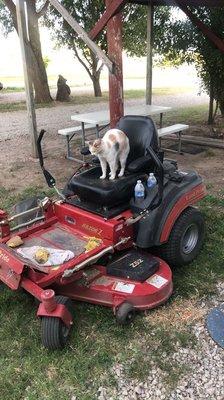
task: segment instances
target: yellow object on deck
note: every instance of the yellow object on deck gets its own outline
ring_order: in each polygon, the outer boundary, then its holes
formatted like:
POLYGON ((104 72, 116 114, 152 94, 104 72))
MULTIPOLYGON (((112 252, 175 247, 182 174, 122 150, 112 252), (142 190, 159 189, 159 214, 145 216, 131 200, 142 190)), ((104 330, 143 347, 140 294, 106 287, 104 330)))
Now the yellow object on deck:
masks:
POLYGON ((48 260, 50 255, 49 251, 43 248, 39 248, 36 252, 34 256, 35 260, 40 264, 45 264, 48 260))
POLYGON ((18 236, 15 236, 7 241, 7 243, 6 243, 8 247, 13 248, 15 248, 23 244, 23 241, 20 236, 16 235, 18 236))
POLYGON ((85 252, 88 252, 94 249, 99 246, 102 242, 102 240, 98 238, 94 237, 87 237, 88 241, 85 246, 85 252))

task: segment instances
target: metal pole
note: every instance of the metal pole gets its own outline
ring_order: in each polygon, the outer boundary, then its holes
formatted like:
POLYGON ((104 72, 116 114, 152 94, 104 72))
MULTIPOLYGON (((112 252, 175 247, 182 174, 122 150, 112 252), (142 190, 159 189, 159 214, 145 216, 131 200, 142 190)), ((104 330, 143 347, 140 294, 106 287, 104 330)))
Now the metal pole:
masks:
MULTIPOLYGON (((110 118, 111 128, 115 127, 118 121, 124 114, 124 107, 123 84, 123 76, 122 53, 122 16, 120 11, 112 18, 108 21, 107 26, 107 35, 108 51, 108 55, 112 62, 114 62, 115 68, 114 74, 109 73, 109 98, 110 114, 110 118)), ((106 0, 106 6, 109 6, 113 0, 106 0)))
POLYGON ((152 105, 152 73, 153 65, 152 67, 153 59, 152 55, 153 45, 153 22, 154 8, 151 2, 151 0, 149 6, 148 4, 147 19, 147 56, 146 77, 146 104, 152 105))
POLYGON ((38 157, 37 147, 36 142, 37 144, 37 129, 35 108, 33 90, 32 82, 31 82, 29 70, 31 63, 29 59, 30 57, 28 52, 28 48, 26 44, 29 40, 27 36, 27 26, 25 10, 25 0, 17 0, 16 3, 18 30, 20 41, 23 65, 24 76, 26 96, 26 100, 28 116, 29 133, 31 134, 31 145, 32 147, 31 154, 34 158, 38 157))

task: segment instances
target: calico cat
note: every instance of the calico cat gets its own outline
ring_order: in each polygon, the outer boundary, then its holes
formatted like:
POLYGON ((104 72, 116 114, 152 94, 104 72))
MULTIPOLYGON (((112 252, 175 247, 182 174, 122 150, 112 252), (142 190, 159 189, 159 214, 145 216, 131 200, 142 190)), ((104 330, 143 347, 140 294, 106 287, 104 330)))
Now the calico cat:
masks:
POLYGON ((130 150, 129 141, 128 137, 126 136, 124 132, 118 129, 111 129, 107 131, 102 139, 97 139, 92 142, 88 142, 90 153, 99 157, 102 170, 102 174, 99 179, 105 179, 107 170, 107 162, 110 168, 109 180, 114 180, 118 169, 118 164, 120 161, 121 168, 118 177, 122 177, 124 174, 126 163, 127 158, 130 150))

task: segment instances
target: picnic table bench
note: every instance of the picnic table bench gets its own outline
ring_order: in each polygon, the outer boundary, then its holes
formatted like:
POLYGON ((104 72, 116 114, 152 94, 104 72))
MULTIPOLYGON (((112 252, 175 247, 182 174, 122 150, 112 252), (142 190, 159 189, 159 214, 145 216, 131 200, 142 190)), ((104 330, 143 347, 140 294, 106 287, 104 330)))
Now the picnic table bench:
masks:
MULTIPOLYGON (((72 157, 71 145, 71 141, 75 135, 82 133, 82 126, 80 125, 78 126, 61 129, 58 130, 58 134, 63 136, 66 138, 67 148, 67 152, 66 157, 67 159, 79 162, 81 161, 79 159, 75 159, 73 155, 72 157)), ((96 128, 97 127, 93 124, 89 124, 85 127, 85 131, 87 132, 92 130, 96 128)), ((84 146, 83 139, 82 141, 82 145, 84 146)), ((100 125, 100 127, 103 127, 105 125, 100 125)))
MULTIPOLYGON (((189 129, 189 125, 181 124, 175 124, 170 126, 169 126, 158 129, 158 133, 160 144, 160 148, 161 146, 161 139, 164 137, 170 136, 174 134, 178 137, 178 149, 177 151, 180 155, 182 151, 182 133, 187 130, 189 129)), ((166 150, 171 151, 173 150, 169 149, 163 149, 166 150)), ((176 152, 174 149, 173 151, 176 152)))

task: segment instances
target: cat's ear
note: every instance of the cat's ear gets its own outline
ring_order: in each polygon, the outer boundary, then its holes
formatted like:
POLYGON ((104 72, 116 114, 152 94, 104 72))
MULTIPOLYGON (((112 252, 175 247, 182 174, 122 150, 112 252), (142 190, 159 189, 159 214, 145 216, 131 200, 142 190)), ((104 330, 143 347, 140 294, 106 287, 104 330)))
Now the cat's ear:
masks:
POLYGON ((97 139, 93 142, 93 146, 97 148, 100 147, 101 143, 101 139, 97 139))

